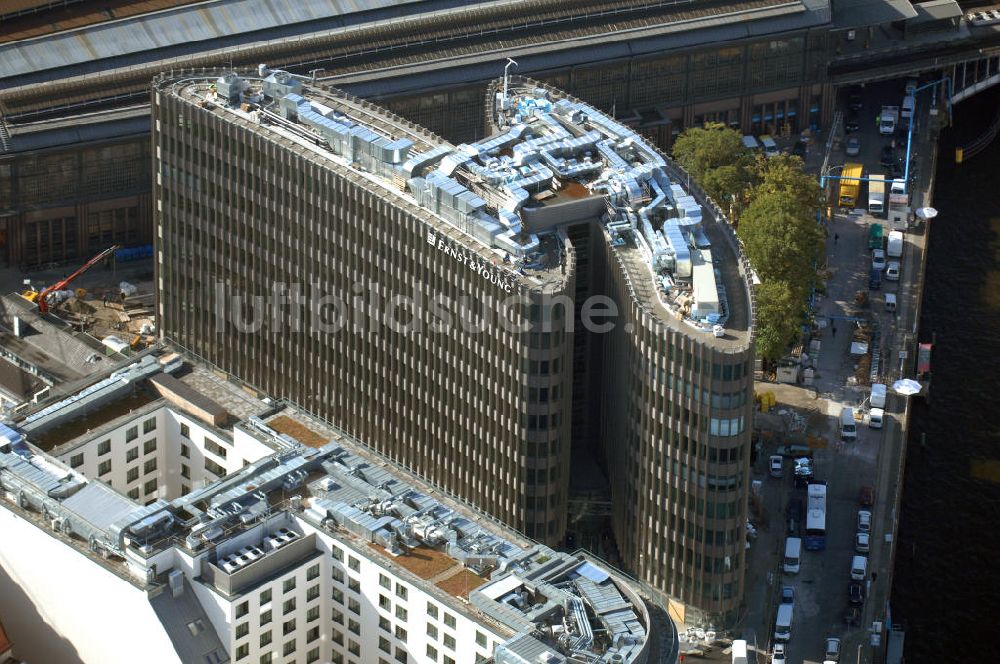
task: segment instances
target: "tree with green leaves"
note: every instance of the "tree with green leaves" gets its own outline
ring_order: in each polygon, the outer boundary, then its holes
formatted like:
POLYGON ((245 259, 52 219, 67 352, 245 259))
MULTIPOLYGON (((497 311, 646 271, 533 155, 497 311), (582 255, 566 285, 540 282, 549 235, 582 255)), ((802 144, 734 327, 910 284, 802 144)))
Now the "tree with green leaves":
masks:
POLYGON ((742 143, 740 133, 719 123, 708 123, 702 128, 691 128, 684 131, 676 140, 673 147, 673 157, 702 187, 715 202, 724 207, 730 204, 732 195, 736 195, 739 203, 747 186, 753 159, 742 143))
POLYGON ((779 190, 768 192, 758 192, 752 199, 743 214, 737 232, 744 244, 748 258, 762 281, 784 281, 806 291, 815 279, 816 266, 822 258, 825 233, 815 220, 816 204, 810 209, 803 206, 799 196, 794 193, 779 190))
POLYGON ((794 344, 799 336, 805 308, 805 303, 798 288, 794 288, 786 281, 765 281, 756 288, 757 327, 756 350, 758 356, 768 361, 773 362, 781 358, 790 346, 794 344))

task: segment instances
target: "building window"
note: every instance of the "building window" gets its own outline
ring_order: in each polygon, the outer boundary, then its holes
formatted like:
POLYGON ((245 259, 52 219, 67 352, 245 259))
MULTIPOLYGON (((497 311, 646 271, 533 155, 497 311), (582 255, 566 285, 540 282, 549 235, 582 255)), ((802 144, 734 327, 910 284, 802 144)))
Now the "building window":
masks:
POLYGON ((306 597, 306 601, 312 601, 316 599, 320 596, 320 588, 319 583, 315 585, 310 587, 307 591, 306 597))
POLYGON ((259 624, 262 626, 270 623, 272 619, 272 614, 271 610, 267 610, 260 613, 260 620, 259 624))
POLYGON ((81 454, 73 455, 70 459, 70 464, 71 468, 76 468, 82 466, 84 463, 84 456, 81 452, 81 454))
POLYGON ((437 661, 438 653, 437 649, 429 643, 426 647, 426 656, 430 659, 435 662, 437 661))
POLYGON ((427 602, 427 615, 434 619, 438 619, 439 615, 437 606, 430 602, 427 602))
POLYGON ((396 596, 403 600, 407 600, 408 595, 407 588, 401 584, 397 583, 396 586, 396 596))
POLYGON ((334 629, 331 632, 331 640, 335 643, 342 646, 344 642, 344 638, 343 633, 338 630, 334 629))
POLYGON ((181 495, 186 495, 191 492, 190 491, 190 487, 186 484, 182 484, 181 487, 181 495))
POLYGON ((259 596, 259 604, 262 605, 266 604, 270 602, 272 598, 272 593, 270 589, 268 589, 261 592, 259 596))
POLYGON ((392 653, 390 641, 386 638, 381 636, 379 638, 379 649, 387 653, 392 653))
POLYGON ((348 580, 348 586, 351 591, 360 594, 360 580, 350 577, 348 580))
POLYGON ((143 433, 148 434, 156 429, 156 417, 146 419, 143 423, 143 433))
POLYGON ((319 638, 319 627, 311 627, 306 633, 306 643, 311 643, 319 638))
POLYGON ((476 644, 483 648, 487 648, 487 640, 486 635, 478 631, 476 633, 476 644))
POLYGON ((183 458, 190 458, 190 447, 184 444, 181 444, 180 449, 180 456, 183 458))
POLYGON ((391 601, 388 597, 384 595, 379 595, 379 608, 384 609, 382 610, 390 611, 392 607, 391 601))
POLYGON ((296 648, 296 643, 294 639, 285 643, 283 647, 283 655, 287 656, 295 652, 296 648))
MULTIPOLYGON (((180 423, 180 435, 185 438, 190 440, 190 429, 189 425, 185 423, 180 423)), ((182 445, 182 456, 183 454, 183 449, 187 446, 182 445)))
POLYGON ((262 633, 260 637, 259 644, 262 648, 268 645, 272 642, 272 633, 269 629, 268 631, 262 633))
POLYGON ((396 660, 402 664, 406 664, 407 660, 407 654, 405 650, 401 648, 397 647, 395 651, 395 655, 394 656, 396 660))
POLYGON ((218 477, 222 477, 225 476, 225 470, 222 466, 215 462, 210 459, 206 458, 205 461, 205 470, 210 473, 218 477))
POLYGON ((184 464, 181 464, 181 473, 180 471, 181 477, 186 479, 190 479, 190 467, 184 464))
POLYGON ((236 659, 239 660, 243 659, 247 657, 249 653, 249 645, 245 643, 237 647, 236 654, 236 659))
POLYGON ((342 590, 335 588, 332 591, 332 599, 340 604, 344 604, 344 595, 342 590))
POLYGON ((456 620, 454 616, 446 612, 445 611, 444 618, 444 622, 446 626, 454 630, 456 626, 456 620))
POLYGON ((156 492, 157 488, 157 482, 155 478, 144 484, 144 493, 148 495, 149 494, 156 492))
POLYGON ((296 622, 294 618, 283 623, 283 635, 287 635, 293 632, 296 626, 296 622))
POLYGON ((138 430, 138 426, 132 426, 127 429, 126 434, 126 442, 130 442, 138 438, 139 434, 138 430))
POLYGON ((105 475, 111 472, 112 467, 112 463, 110 459, 100 463, 98 467, 98 475, 101 476, 105 475))
POLYGON ((143 443, 143 454, 149 454, 156 451, 157 446, 157 442, 155 438, 153 438, 148 440, 143 443))
POLYGON ((395 614, 397 618, 405 622, 407 619, 407 610, 401 606, 397 606, 395 610, 395 614))
POLYGON ((359 643, 349 639, 348 645, 348 649, 349 653, 359 657, 361 656, 361 651, 359 643))
POLYGON ((331 554, 334 559, 343 562, 344 555, 343 550, 335 545, 333 545, 331 549, 331 554))
POLYGON ((387 632, 391 633, 391 624, 388 618, 383 616, 379 616, 379 628, 387 632))
POLYGON ((273 660, 273 655, 269 652, 260 656, 260 664, 271 664, 273 660))
POLYGON ((127 470, 126 482, 130 483, 139 479, 139 467, 134 467, 127 470))
POLYGON ((249 623, 244 622, 237 625, 235 633, 235 638, 238 639, 245 637, 249 632, 249 623))
POLYGON ((294 611, 296 606, 296 601, 294 597, 285 601, 283 604, 283 615, 286 615, 294 611))
POLYGON ((356 635, 360 635, 360 623, 350 618, 348 621, 348 630, 356 635))
POLYGON ((402 627, 397 625, 395 628, 395 635, 397 639, 405 643, 407 639, 407 631, 402 627))
POLYGON ((351 612, 357 614, 355 615, 360 615, 361 611, 360 603, 356 600, 352 598, 348 598, 348 608, 351 612))
POLYGON ((449 649, 454 651, 456 643, 453 636, 445 633, 443 637, 443 642, 445 646, 449 649))
POLYGON ((99 456, 110 453, 111 448, 111 440, 105 440, 99 443, 97 452, 99 456))
POLYGON ((126 455, 126 463, 134 461, 138 458, 139 454, 138 447, 134 447, 127 450, 126 455))
POLYGON ((311 622, 318 619, 320 616, 320 606, 315 606, 310 608, 307 612, 306 619, 307 622, 311 622))
POLYGON ((139 490, 137 486, 136 488, 129 490, 127 494, 129 498, 133 499, 134 500, 138 500, 139 496, 139 490))
POLYGON ((432 624, 428 623, 427 626, 427 635, 432 639, 436 640, 438 637, 438 631, 437 627, 432 624))
POLYGON ((380 573, 379 576, 379 582, 381 587, 391 591, 392 586, 391 585, 391 581, 389 577, 385 575, 380 573))
POLYGON ((283 584, 283 593, 287 593, 290 592, 296 588, 296 580, 295 576, 285 580, 283 584))
POLYGON ((204 439, 205 449, 222 458, 225 459, 227 455, 227 450, 216 442, 206 437, 204 439))
POLYGON ((307 652, 306 661, 307 664, 312 664, 320 659, 320 648, 315 648, 307 652))
POLYGON ((352 556, 349 556, 348 566, 350 570, 357 572, 360 571, 360 560, 352 556))
POLYGON ((157 460, 155 457, 146 461, 143 466, 143 473, 148 474, 155 471, 157 468, 157 460))
POLYGON ((308 568, 306 577, 307 581, 313 580, 319 577, 320 573, 320 568, 319 563, 308 568))

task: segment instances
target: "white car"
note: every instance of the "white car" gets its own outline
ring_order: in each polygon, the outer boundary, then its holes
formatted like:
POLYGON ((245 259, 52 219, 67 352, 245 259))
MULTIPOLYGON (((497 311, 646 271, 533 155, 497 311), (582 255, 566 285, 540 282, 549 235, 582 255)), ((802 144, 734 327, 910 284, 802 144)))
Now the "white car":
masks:
POLYGON ((870 511, 864 510, 859 510, 857 518, 857 531, 860 533, 870 534, 872 527, 872 515, 870 511))
POLYGON ((885 252, 883 249, 875 249, 872 253, 872 269, 881 271, 885 269, 886 265, 885 252))
POLYGON ((900 264, 896 261, 892 261, 887 264, 886 269, 886 279, 890 281, 898 281, 900 274, 900 264))
POLYGON ((845 147, 845 152, 847 156, 858 156, 860 152, 860 139, 855 136, 851 136, 847 141, 845 147))
POLYGON ((828 662, 838 662, 839 660, 841 642, 839 638, 833 637, 828 637, 826 640, 826 647, 825 660, 828 662))
POLYGON ((779 478, 783 477, 783 457, 779 455, 774 455, 769 457, 769 464, 770 474, 772 477, 779 478))
POLYGON ((859 553, 870 553, 870 534, 865 532, 857 532, 855 538, 855 551, 859 553))
POLYGON ((775 643, 771 661, 772 664, 786 664, 785 644, 781 643, 775 643))

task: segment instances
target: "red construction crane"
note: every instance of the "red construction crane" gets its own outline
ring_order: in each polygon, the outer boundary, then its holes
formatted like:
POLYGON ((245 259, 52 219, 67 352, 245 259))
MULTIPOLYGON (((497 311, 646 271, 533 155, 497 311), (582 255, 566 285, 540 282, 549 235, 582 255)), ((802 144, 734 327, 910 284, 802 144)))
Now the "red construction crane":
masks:
POLYGON ((40 312, 44 313, 48 311, 47 297, 53 292, 59 290, 63 290, 74 280, 94 265, 98 263, 106 258, 119 248, 119 245, 113 245, 92 258, 86 263, 69 276, 39 292, 37 291, 30 291, 24 294, 26 298, 38 304, 40 312))

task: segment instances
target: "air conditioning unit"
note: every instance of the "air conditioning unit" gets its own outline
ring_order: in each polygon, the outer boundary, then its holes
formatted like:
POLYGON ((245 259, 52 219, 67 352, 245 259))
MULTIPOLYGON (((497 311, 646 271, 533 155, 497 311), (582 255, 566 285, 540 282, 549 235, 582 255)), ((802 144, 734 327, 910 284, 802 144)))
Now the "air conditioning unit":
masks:
POLYGON ((854 41, 856 37, 856 31, 854 30, 848 30, 846 34, 846 37, 847 41, 854 41))

